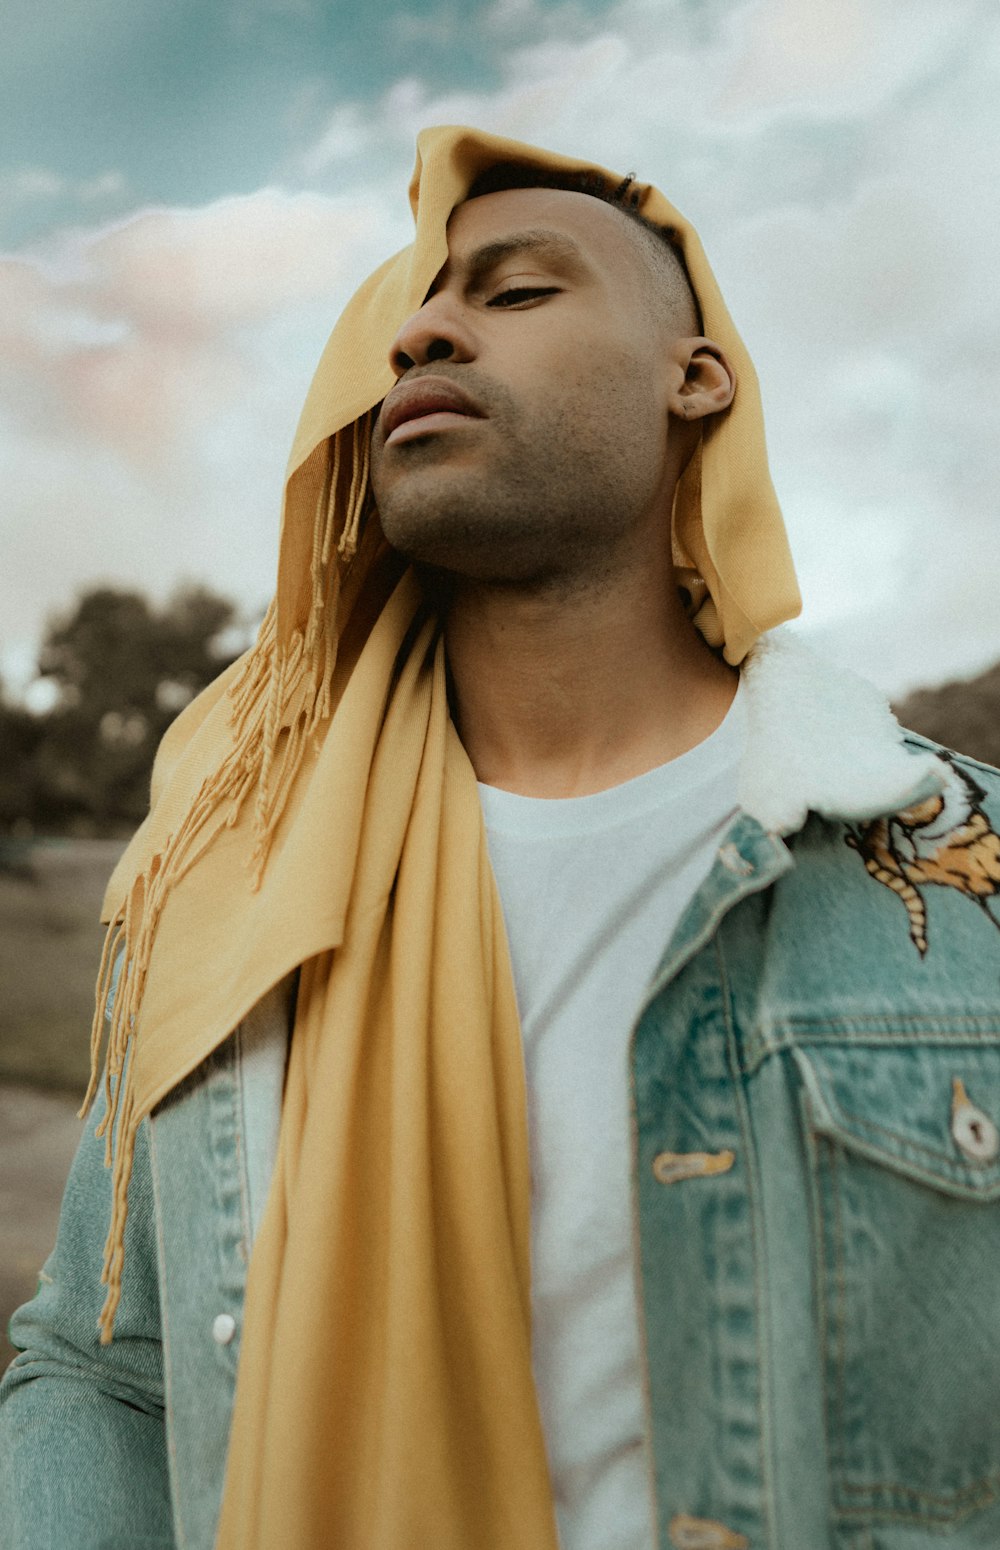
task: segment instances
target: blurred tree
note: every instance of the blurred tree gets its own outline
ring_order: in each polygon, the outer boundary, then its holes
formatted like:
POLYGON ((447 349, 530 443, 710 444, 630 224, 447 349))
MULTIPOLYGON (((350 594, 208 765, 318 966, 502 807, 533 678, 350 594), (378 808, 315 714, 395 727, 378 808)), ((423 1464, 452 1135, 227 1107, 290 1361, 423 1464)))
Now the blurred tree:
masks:
POLYGON ((8 702, 0 689, 0 816, 0 833, 13 831, 29 822, 29 815, 26 811, 26 797, 34 785, 33 767, 39 744, 44 734, 44 728, 38 718, 25 708, 8 702))
POLYGON ((177 712, 234 658, 219 639, 234 622, 234 604, 203 587, 194 584, 178 590, 161 610, 155 609, 141 593, 102 586, 84 592, 71 612, 50 622, 39 658, 39 674, 56 687, 54 708, 40 716, 16 707, 3 706, 0 790, 0 826, 9 829, 28 821, 35 830, 111 833, 135 826, 146 813, 152 760, 162 734, 177 712))
POLYGON ((1000 767, 1000 662, 971 680, 951 682, 935 688, 915 690, 894 708, 901 723, 955 751, 969 755, 983 762, 1000 767))
POLYGON ((198 585, 177 591, 162 611, 155 611, 142 594, 105 587, 84 592, 72 614, 49 625, 39 660, 39 674, 57 682, 62 706, 80 709, 95 726, 107 712, 142 716, 152 714, 161 684, 177 684, 174 712, 218 672, 221 664, 212 644, 235 616, 233 604, 198 585))

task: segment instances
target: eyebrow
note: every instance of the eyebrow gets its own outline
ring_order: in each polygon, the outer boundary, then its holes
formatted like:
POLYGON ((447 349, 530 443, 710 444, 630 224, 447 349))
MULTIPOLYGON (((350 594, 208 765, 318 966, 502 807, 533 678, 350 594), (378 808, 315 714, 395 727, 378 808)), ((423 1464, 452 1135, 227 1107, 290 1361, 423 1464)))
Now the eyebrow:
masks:
MULTIPOLYGON (((465 272, 466 284, 481 281, 489 272, 507 259, 525 254, 534 254, 560 263, 565 268, 581 272, 589 268, 583 249, 575 240, 560 231, 544 228, 531 228, 484 244, 476 248, 463 260, 459 260, 456 267, 465 272)), ((440 274, 428 294, 433 294, 440 282, 440 274)))

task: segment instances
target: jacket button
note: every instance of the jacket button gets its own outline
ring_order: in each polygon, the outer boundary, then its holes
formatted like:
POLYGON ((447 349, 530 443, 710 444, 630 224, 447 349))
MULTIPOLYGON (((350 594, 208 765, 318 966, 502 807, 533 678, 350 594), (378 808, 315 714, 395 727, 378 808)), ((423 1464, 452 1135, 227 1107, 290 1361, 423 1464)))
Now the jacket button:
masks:
POLYGON ((715 1153, 698 1152, 685 1154, 679 1154, 667 1151, 657 1154, 652 1163, 653 1176, 662 1184, 671 1184, 692 1178, 716 1175, 730 1171, 736 1156, 730 1149, 715 1153))
POLYGON ((734 875, 746 877, 753 875, 755 866, 743 856, 737 846, 731 842, 722 846, 718 853, 719 858, 723 865, 734 875))
POLYGON ((729 1528, 721 1522, 694 1517, 687 1514, 675 1514, 668 1527, 671 1543, 678 1550, 750 1550, 750 1542, 745 1535, 729 1528))
POLYGON ((971 1101, 960 1078, 954 1077, 953 1082, 951 1125, 952 1137, 959 1148, 971 1161, 985 1163, 993 1161, 1000 1152, 1000 1134, 994 1121, 971 1101))
POLYGON ((232 1340, 236 1331, 236 1322, 234 1317, 227 1313, 220 1313, 214 1320, 212 1328, 212 1338, 218 1345, 228 1345, 232 1340))

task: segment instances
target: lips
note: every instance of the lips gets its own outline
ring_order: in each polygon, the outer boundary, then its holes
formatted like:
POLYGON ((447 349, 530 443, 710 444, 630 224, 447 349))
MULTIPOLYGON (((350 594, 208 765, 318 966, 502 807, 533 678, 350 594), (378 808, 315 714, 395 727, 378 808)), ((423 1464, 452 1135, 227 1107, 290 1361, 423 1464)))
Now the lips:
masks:
POLYGON ((484 418, 482 412, 474 402, 463 390, 444 378, 426 378, 400 384, 392 390, 383 405, 380 416, 386 441, 400 426, 412 421, 439 414, 455 414, 473 418, 484 418))

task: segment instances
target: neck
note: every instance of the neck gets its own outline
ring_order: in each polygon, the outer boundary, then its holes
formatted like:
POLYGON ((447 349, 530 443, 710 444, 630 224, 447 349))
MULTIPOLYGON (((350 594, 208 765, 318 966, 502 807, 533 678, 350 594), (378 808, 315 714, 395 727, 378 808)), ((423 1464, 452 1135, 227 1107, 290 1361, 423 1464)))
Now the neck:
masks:
POLYGON ((710 735, 722 721, 735 693, 738 674, 714 656, 684 614, 672 584, 664 589, 654 578, 634 574, 610 587, 563 593, 463 582, 448 607, 445 629, 455 721, 479 781, 525 795, 552 798, 584 795, 616 785, 680 756, 710 735))

